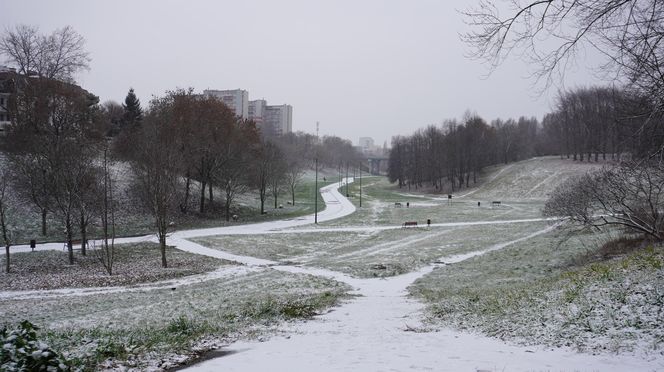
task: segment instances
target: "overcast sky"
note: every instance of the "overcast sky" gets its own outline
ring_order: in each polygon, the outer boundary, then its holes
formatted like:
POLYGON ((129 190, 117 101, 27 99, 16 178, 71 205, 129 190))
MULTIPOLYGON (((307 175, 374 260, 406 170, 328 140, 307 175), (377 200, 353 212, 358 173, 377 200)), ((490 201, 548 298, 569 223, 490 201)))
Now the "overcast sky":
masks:
MULTIPOLYGON (((532 116, 540 118, 549 111, 556 89, 539 96, 528 73, 533 70, 517 59, 509 60, 486 79, 487 66, 463 56, 469 50, 458 38, 467 28, 457 10, 477 1, 379 1, 245 1, 144 1, 68 1, 0 0, 0 26, 9 27, 19 24, 37 25, 44 34, 69 24, 87 40, 86 47, 92 59, 90 71, 80 74, 77 79, 81 86, 105 100, 122 101, 132 86, 145 106, 151 97, 177 87, 192 87, 198 92, 207 89, 246 89, 250 100, 264 98, 271 104, 289 104, 293 106, 293 130, 314 133, 316 122, 320 121, 320 135, 333 134, 357 142, 360 136, 373 137, 378 145, 398 134, 408 134, 429 124, 440 124, 445 118, 460 118, 466 110, 474 111, 486 119, 532 116)), ((580 68, 568 75, 567 87, 594 83, 593 75, 580 68)))

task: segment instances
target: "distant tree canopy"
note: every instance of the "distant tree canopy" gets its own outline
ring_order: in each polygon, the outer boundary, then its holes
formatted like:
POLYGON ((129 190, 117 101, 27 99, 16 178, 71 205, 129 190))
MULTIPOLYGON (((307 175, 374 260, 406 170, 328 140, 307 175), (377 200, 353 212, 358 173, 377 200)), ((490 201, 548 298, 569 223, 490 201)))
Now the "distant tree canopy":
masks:
POLYGON ((544 117, 541 137, 548 148, 548 152, 562 155, 579 161, 605 159, 617 160, 625 156, 635 159, 643 158, 658 151, 664 143, 664 129, 662 114, 654 108, 654 102, 647 97, 630 91, 614 88, 593 87, 591 88, 582 88, 560 93, 557 99, 554 111, 544 117))
POLYGON ((536 68, 535 77, 546 80, 548 86, 563 76, 570 65, 575 63, 577 51, 587 48, 596 50, 605 59, 594 67, 620 89, 597 88, 583 89, 560 94, 556 111, 544 120, 547 130, 562 138, 558 151, 581 159, 585 156, 626 151, 637 157, 662 152, 664 145, 662 138, 664 107, 664 70, 660 64, 664 50, 664 6, 657 0, 629 1, 601 0, 503 1, 495 0, 479 0, 475 6, 462 11, 470 28, 461 38, 472 48, 470 56, 484 60, 494 69, 511 54, 516 54, 536 68), (624 133, 630 130, 635 131, 632 138, 624 133))
POLYGON ((541 123, 534 118, 521 118, 517 121, 496 119, 489 124, 477 116, 468 116, 460 123, 454 120, 446 121, 441 127, 431 126, 410 136, 393 137, 388 174, 391 182, 398 182, 400 186, 418 187, 431 186, 436 190, 453 189, 471 186, 481 168, 494 164, 514 162, 534 156, 557 155, 579 161, 597 161, 645 158, 660 150, 664 142, 664 117, 654 107, 655 101, 633 91, 611 87, 590 87, 558 92, 553 111, 545 115, 541 123))
POLYGON ((389 156, 388 175, 390 182, 398 182, 400 187, 406 186, 410 188, 431 187, 438 191, 449 190, 453 191, 464 187, 468 187, 477 182, 477 175, 484 167, 499 163, 506 163, 532 157, 536 151, 538 121, 533 118, 521 118, 517 121, 509 120, 505 122, 498 120, 489 125, 477 115, 468 115, 461 123, 454 120, 447 121, 440 127, 430 126, 410 136, 393 137, 389 156))

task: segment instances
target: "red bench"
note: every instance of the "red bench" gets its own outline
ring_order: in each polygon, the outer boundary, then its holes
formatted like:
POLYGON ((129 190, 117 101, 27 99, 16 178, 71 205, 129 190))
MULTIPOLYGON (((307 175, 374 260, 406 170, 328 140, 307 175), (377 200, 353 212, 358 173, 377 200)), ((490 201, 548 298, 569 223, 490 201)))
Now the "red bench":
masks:
POLYGON ((416 221, 406 221, 408 222, 404 222, 402 226, 405 227, 413 226, 417 226, 418 225, 416 221))

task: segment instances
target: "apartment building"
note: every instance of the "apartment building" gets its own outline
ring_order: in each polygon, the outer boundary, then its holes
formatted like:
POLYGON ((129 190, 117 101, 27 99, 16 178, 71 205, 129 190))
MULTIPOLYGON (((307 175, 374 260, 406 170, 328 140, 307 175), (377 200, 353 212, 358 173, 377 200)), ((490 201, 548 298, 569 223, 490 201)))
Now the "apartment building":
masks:
POLYGON ((241 89, 237 89, 233 90, 204 90, 203 94, 206 96, 212 96, 218 98, 232 110, 233 110, 236 115, 244 119, 249 118, 249 109, 248 92, 241 89))

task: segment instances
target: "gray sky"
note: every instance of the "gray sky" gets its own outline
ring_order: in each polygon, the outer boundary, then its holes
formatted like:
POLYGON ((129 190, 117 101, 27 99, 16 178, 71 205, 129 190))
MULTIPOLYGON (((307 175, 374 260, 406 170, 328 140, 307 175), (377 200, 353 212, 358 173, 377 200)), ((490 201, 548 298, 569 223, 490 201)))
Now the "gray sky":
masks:
MULTIPOLYGON (((509 60, 486 79, 487 67, 463 56, 467 49, 457 35, 467 30, 457 10, 477 1, 345 1, 267 1, 155 1, 66 1, 0 0, 0 25, 4 27, 20 24, 38 25, 44 34, 69 24, 85 38, 92 59, 91 70, 78 76, 79 84, 105 100, 122 101, 131 85, 146 107, 151 96, 178 87, 192 87, 198 92, 207 89, 244 89, 249 91, 249 99, 265 98, 271 104, 291 104, 293 108, 293 130, 314 133, 316 120, 321 123, 321 134, 333 134, 357 142, 359 136, 371 136, 380 144, 398 134, 408 134, 429 124, 438 124, 447 118, 460 118, 466 110, 474 111, 486 119, 544 115, 549 110, 556 89, 539 97, 528 76, 529 66, 515 59, 509 60)), ((569 85, 586 85, 594 82, 591 74, 581 69, 568 75, 569 85)))

